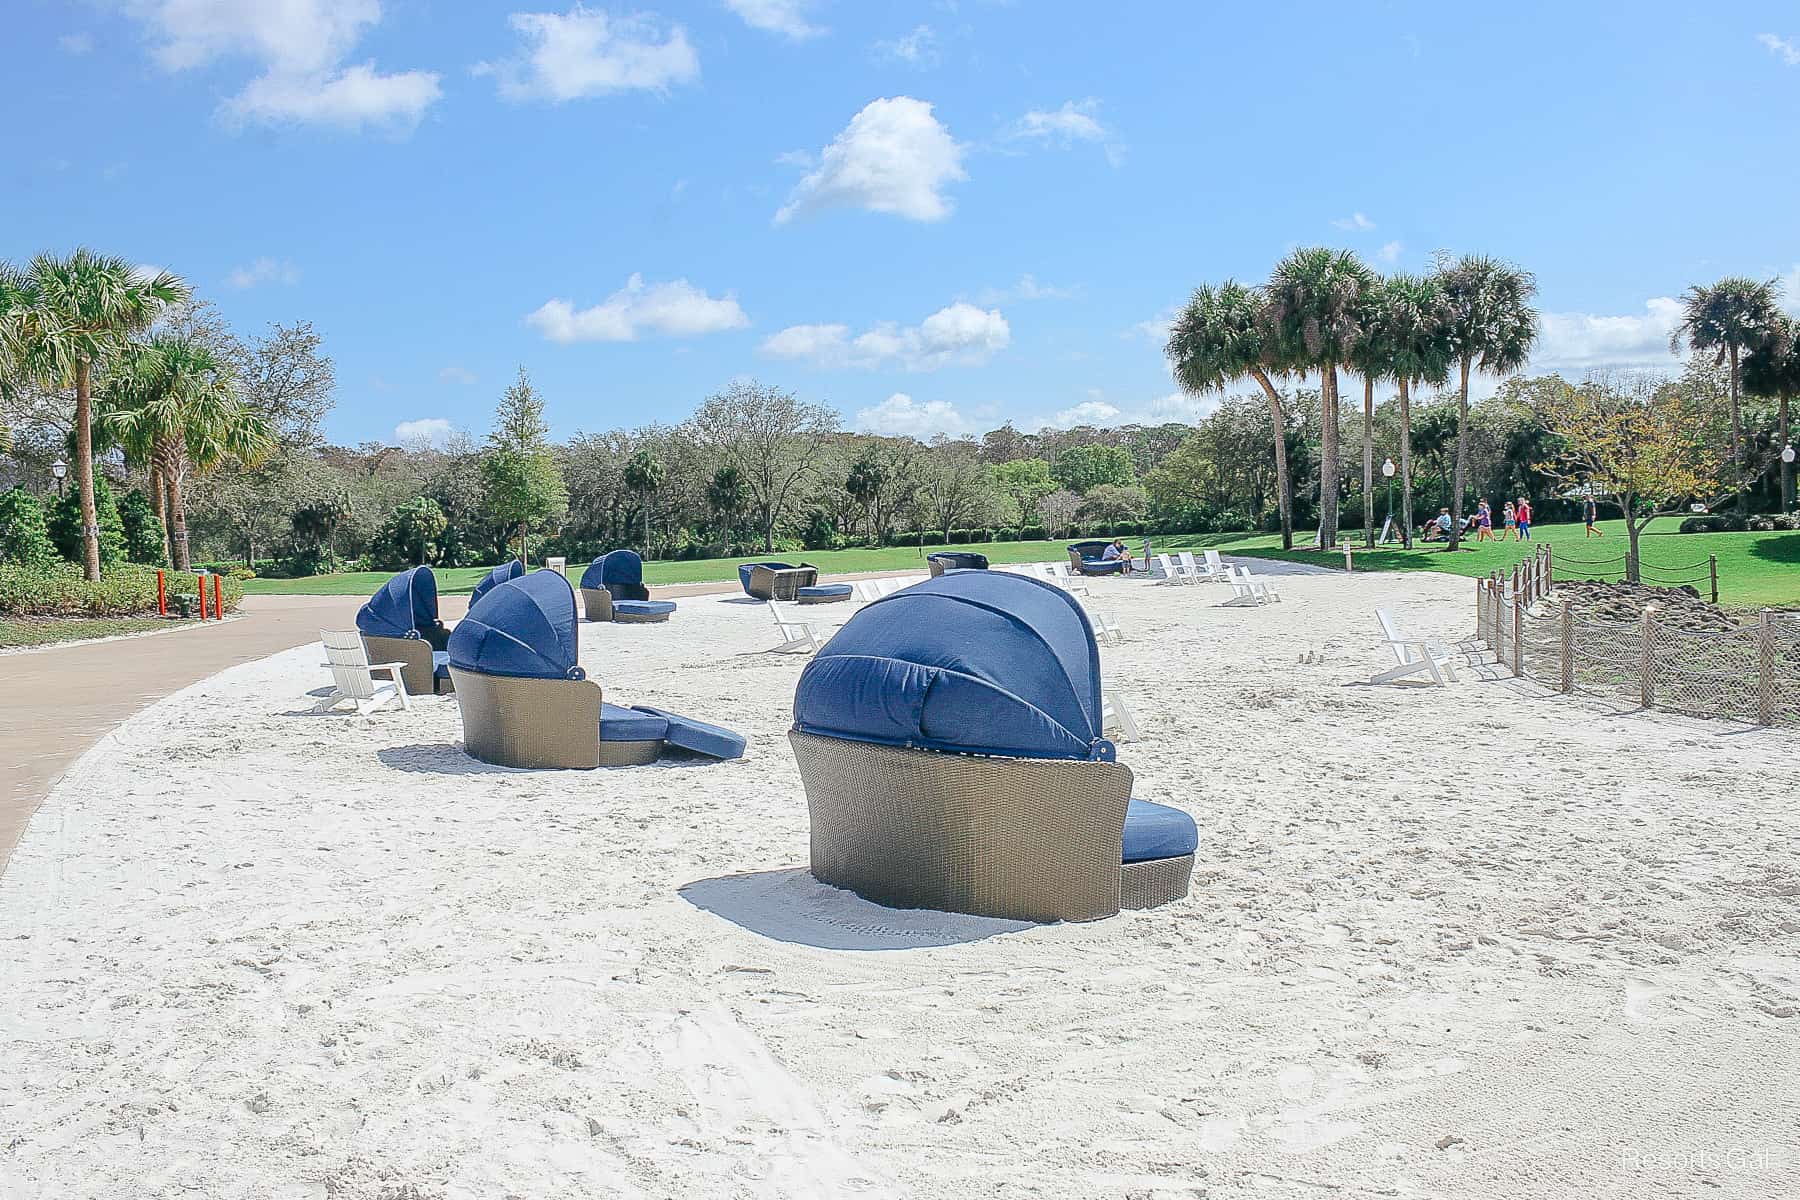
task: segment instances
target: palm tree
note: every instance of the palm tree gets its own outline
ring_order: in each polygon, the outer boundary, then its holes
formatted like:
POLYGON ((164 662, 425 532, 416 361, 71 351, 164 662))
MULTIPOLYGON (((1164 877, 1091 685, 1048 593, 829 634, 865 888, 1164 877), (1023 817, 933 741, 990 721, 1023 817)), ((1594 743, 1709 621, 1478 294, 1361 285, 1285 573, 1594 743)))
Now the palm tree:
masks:
POLYGON ((1363 514, 1365 545, 1372 550, 1375 546, 1374 511, 1374 464, 1373 423, 1375 382, 1391 376, 1392 358, 1383 311, 1385 281, 1376 275, 1361 296, 1360 328, 1347 363, 1363 380, 1363 409, 1362 432, 1363 456, 1363 514))
POLYGON ((1684 344, 1712 356, 1715 365, 1729 365, 1730 389, 1731 451, 1736 473, 1736 494, 1739 513, 1746 511, 1745 468, 1740 398, 1742 357, 1760 347, 1774 333, 1780 316, 1777 304, 1779 288, 1775 281, 1760 282, 1742 277, 1725 277, 1712 285, 1692 285, 1683 295, 1683 316, 1670 338, 1671 351, 1680 354, 1684 344))
POLYGON ((665 466, 647 449, 640 449, 631 456, 623 471, 623 480, 627 486, 640 495, 643 507, 644 525, 644 554, 650 554, 650 495, 661 486, 665 477, 665 466))
POLYGON ((207 347, 178 335, 163 335, 123 353, 99 395, 102 433, 140 460, 150 463, 163 491, 164 510, 174 568, 185 571, 190 564, 186 527, 184 486, 189 474, 204 475, 229 459, 254 467, 272 451, 275 440, 265 421, 238 401, 235 382, 228 368, 207 347))
POLYGON ((1294 251, 1278 263, 1265 290, 1280 346, 1279 358, 1296 369, 1317 368, 1321 381, 1320 498, 1321 518, 1319 544, 1323 547, 1336 545, 1338 528, 1339 434, 1337 368, 1351 357, 1360 332, 1361 298, 1373 281, 1374 273, 1351 252, 1317 247, 1294 251))
MULTIPOLYGON (((1744 358, 1741 364, 1743 388, 1751 395, 1778 398, 1778 451, 1792 444, 1790 407, 1793 396, 1800 393, 1800 321, 1778 314, 1768 339, 1744 358)), ((1790 511, 1794 501, 1794 465, 1783 460, 1780 464, 1780 495, 1782 512, 1790 511)))
POLYGON ((719 467, 706 485, 705 497, 709 510, 723 521, 726 544, 729 548, 742 513, 748 508, 750 501, 748 487, 737 467, 727 464, 719 467))
POLYGON ((1462 513, 1467 471, 1469 392, 1470 375, 1476 367, 1490 374, 1510 374, 1525 365, 1537 336, 1537 314, 1530 302, 1537 288, 1532 274, 1488 256, 1468 256, 1440 268, 1435 279, 1443 297, 1452 358, 1459 368, 1458 419, 1454 476, 1449 504, 1453 523, 1446 550, 1456 550, 1461 538, 1462 513))
POLYGON ((73 387, 75 395, 75 448, 77 482, 83 526, 83 573, 89 581, 99 580, 100 566, 93 470, 93 389, 96 372, 104 372, 127 347, 130 337, 145 330, 166 308, 192 298, 188 284, 166 271, 148 277, 123 258, 79 248, 66 257, 39 254, 23 272, 7 271, 8 317, 3 321, 20 377, 51 387, 73 387))
POLYGON ((1263 391, 1271 411, 1281 530, 1284 549, 1292 549, 1292 494, 1282 398, 1270 381, 1270 374, 1286 370, 1277 352, 1278 339, 1272 326, 1266 297, 1260 291, 1229 280, 1219 286, 1201 285, 1172 325, 1165 351, 1176 380, 1185 391, 1196 394, 1222 389, 1244 376, 1254 379, 1263 391))
POLYGON ((1388 374, 1397 383, 1400 415, 1400 472, 1402 488, 1402 537, 1405 548, 1412 547, 1413 511, 1413 447, 1411 388, 1414 383, 1443 384, 1447 379, 1452 347, 1442 291, 1434 278, 1398 273, 1383 280, 1376 309, 1382 332, 1381 340, 1388 357, 1388 374))

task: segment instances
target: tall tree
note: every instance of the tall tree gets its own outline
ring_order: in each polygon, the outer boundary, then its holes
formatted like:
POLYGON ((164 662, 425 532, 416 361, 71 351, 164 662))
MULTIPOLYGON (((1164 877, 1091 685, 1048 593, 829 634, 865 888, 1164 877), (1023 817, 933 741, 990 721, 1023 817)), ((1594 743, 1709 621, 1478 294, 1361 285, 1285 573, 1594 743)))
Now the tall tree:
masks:
POLYGON ((145 331, 169 305, 184 303, 192 296, 187 284, 169 272, 145 275, 125 259, 79 248, 67 256, 39 255, 21 272, 8 271, 7 299, 11 310, 0 321, 7 328, 18 377, 54 387, 73 387, 75 398, 74 429, 77 484, 82 522, 82 564, 85 578, 96 582, 101 574, 93 464, 93 391, 97 374, 103 374, 135 335, 145 331))
POLYGON ((1367 549, 1375 547, 1374 509, 1374 390, 1377 382, 1391 378, 1393 353, 1389 343, 1389 330, 1384 318, 1384 280, 1377 275, 1373 277, 1360 298, 1359 328, 1346 364, 1361 378, 1363 386, 1362 432, 1362 490, 1364 539, 1367 549))
POLYGON ((1049 464, 1038 458, 1019 458, 988 467, 990 479, 997 490, 1012 499, 1017 508, 1021 535, 1024 527, 1036 514, 1039 500, 1058 489, 1049 464))
POLYGON ((706 485, 705 498, 709 511, 723 522, 726 541, 730 542, 744 511, 750 504, 749 492, 737 467, 728 464, 718 467, 706 485))
POLYGON ((1443 293, 1436 279, 1398 272, 1382 281, 1377 311, 1389 364, 1389 376, 1397 383, 1400 423, 1400 471, 1402 494, 1401 532, 1404 546, 1411 549, 1414 524, 1413 503, 1413 443, 1411 389, 1415 383, 1442 385, 1447 378, 1453 348, 1443 293))
POLYGON ((1271 412, 1281 531, 1284 550, 1292 547, 1292 489, 1286 445, 1286 423, 1281 396, 1269 377, 1285 370, 1265 295, 1229 279, 1219 286, 1201 285, 1173 324, 1165 350, 1178 385, 1194 395, 1221 389, 1248 375, 1263 391, 1271 412))
POLYGON ((691 422, 696 437, 740 471, 756 510, 764 552, 772 552, 776 527, 800 484, 812 474, 826 438, 837 428, 837 413, 826 406, 803 402, 790 392, 740 379, 702 404, 691 422))
MULTIPOLYGON (((1749 354, 1741 363, 1743 388, 1750 394, 1778 400, 1778 454, 1793 443, 1790 410, 1793 397, 1800 392, 1800 320, 1778 315, 1769 338, 1749 354)), ((1780 499, 1782 511, 1790 511, 1795 499, 1794 464, 1778 458, 1780 478, 1780 499)))
POLYGON ((1316 247, 1297 250, 1278 263, 1265 290, 1274 326, 1278 332, 1281 359, 1300 370, 1317 369, 1321 382, 1320 493, 1320 546, 1335 546, 1338 535, 1339 442, 1338 369, 1352 354, 1360 334, 1361 296, 1372 284, 1374 273, 1351 252, 1316 247))
POLYGON ((568 512, 568 489, 548 441, 549 427, 544 418, 545 403, 521 366, 514 383, 505 391, 495 413, 495 421, 481 469, 489 506, 496 516, 518 532, 520 562, 528 563, 528 538, 531 527, 558 524, 568 512))
POLYGON ((1738 512, 1746 512, 1746 477, 1740 395, 1742 357, 1755 352, 1776 333, 1781 318, 1778 306, 1779 287, 1775 281, 1761 282, 1742 277, 1727 277, 1709 285, 1692 285, 1683 295, 1683 315, 1670 339, 1671 351, 1679 354, 1685 344, 1697 352, 1711 356, 1715 364, 1728 366, 1731 428, 1731 453, 1735 474, 1738 512))
POLYGON ((662 486, 666 473, 663 463, 647 449, 640 449, 633 454, 626 464, 623 474, 625 484, 639 495, 643 510, 644 540, 643 552, 647 557, 651 552, 651 499, 656 490, 662 486))
POLYGON ((1537 313, 1530 303, 1537 289, 1531 273, 1487 256, 1468 255, 1439 269, 1436 279, 1442 294, 1453 359, 1459 370, 1457 446, 1450 504, 1453 523, 1447 549, 1456 550, 1461 537, 1463 503, 1466 485, 1469 432, 1469 384, 1475 367, 1494 375, 1514 373, 1524 365, 1537 338, 1537 313))

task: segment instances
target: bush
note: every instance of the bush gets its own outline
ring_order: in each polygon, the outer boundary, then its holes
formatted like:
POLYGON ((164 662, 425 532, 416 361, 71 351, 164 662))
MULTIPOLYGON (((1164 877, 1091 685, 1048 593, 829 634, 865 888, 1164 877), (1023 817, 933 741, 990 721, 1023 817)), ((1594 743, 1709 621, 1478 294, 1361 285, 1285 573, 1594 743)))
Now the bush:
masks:
POLYGON ((35 496, 17 486, 4 493, 0 493, 0 561, 28 566, 47 566, 58 560, 56 549, 48 534, 44 511, 35 496))
MULTIPOLYGON (((82 522, 78 487, 70 486, 64 496, 52 504, 47 521, 48 533, 59 554, 70 562, 81 563, 83 554, 82 522)), ((123 525, 110 485, 102 475, 96 473, 94 479, 95 501, 99 531, 100 564, 105 568, 124 561, 125 543, 123 525)))
POLYGON ((1677 531, 1683 534, 1696 533, 1742 532, 1749 528, 1746 518, 1733 514, 1714 514, 1710 513, 1683 519, 1677 531))
MULTIPOLYGON (((0 617, 114 617, 153 614, 157 611, 157 569, 136 565, 122 565, 104 573, 99 583, 87 583, 76 565, 62 562, 45 567, 31 567, 0 563, 0 617)), ((189 574, 168 574, 169 596, 196 595, 196 579, 189 574)), ((227 579, 222 586, 227 611, 235 610, 243 594, 242 583, 227 579)))
POLYGON ((126 561, 163 567, 168 564, 164 552, 164 525, 150 501, 140 489, 131 489, 117 505, 124 542, 124 553, 126 561))

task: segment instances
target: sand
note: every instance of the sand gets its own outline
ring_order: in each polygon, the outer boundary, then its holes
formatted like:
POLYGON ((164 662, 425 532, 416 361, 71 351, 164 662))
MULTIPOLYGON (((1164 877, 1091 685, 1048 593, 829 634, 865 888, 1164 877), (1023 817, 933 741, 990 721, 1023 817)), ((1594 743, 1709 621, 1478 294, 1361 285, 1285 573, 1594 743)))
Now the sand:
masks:
MULTIPOLYGON (((1421 574, 1286 578, 1278 607, 1218 609, 1225 588, 1096 582, 1129 640, 1101 651, 1109 682, 1135 709, 1144 740, 1121 748, 1142 797, 1187 808, 1203 830, 1192 896, 1169 907, 1090 924, 1042 927, 876 908, 806 875, 807 811, 784 732, 800 659, 758 653, 775 635, 761 606, 721 597, 689 598, 668 626, 585 626, 582 660, 615 701, 654 703, 742 729, 752 745, 741 763, 561 773, 494 770, 462 755, 453 698, 367 719, 306 713, 325 678, 316 646, 229 670, 142 712, 85 755, 38 812, 0 885, 0 1197, 342 1200, 581 1197, 759 1197, 1776 1196, 1800 1190, 1800 852, 1796 734, 1635 713, 1472 672, 1450 689, 1360 686, 1383 663, 1372 610, 1386 604, 1412 631, 1454 641, 1473 627, 1469 582, 1421 574)), ((841 622, 846 604, 807 612, 841 622)))

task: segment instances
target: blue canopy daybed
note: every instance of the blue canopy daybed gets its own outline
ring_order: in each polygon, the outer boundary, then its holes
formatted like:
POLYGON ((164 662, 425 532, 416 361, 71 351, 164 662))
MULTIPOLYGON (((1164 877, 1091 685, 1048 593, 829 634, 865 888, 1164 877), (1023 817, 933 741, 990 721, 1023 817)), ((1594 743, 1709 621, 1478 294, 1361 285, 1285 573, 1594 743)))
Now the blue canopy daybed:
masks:
POLYGON ((655 623, 667 621, 677 606, 673 601, 651 601, 648 589, 642 584, 642 559, 635 551, 624 549, 609 552, 594 559, 583 574, 580 584, 586 620, 625 623, 655 623))
POLYGON ((1104 575, 1122 572, 1126 564, 1121 560, 1105 560, 1102 556, 1112 543, 1108 540, 1088 540, 1067 545, 1071 568, 1079 574, 1088 575, 1104 575))
POLYGON ((421 565, 392 576, 360 609, 355 620, 371 662, 400 662, 402 679, 409 694, 422 695, 450 690, 452 685, 447 668, 446 646, 450 632, 439 619, 438 592, 434 573, 430 567, 421 565))
POLYGON ((934 577, 939 576, 950 570, 989 570, 989 561, 986 556, 975 552, 939 551, 926 556, 930 575, 934 577))
POLYGON ((469 604, 471 608, 490 590, 501 583, 507 582, 520 577, 526 573, 524 565, 519 559, 515 558, 493 569, 476 584, 470 596, 469 604))
POLYGON ((792 601, 798 599, 799 589, 817 586, 817 569, 805 563, 796 565, 778 561, 739 564, 738 569, 742 588, 746 594, 756 599, 792 601))

